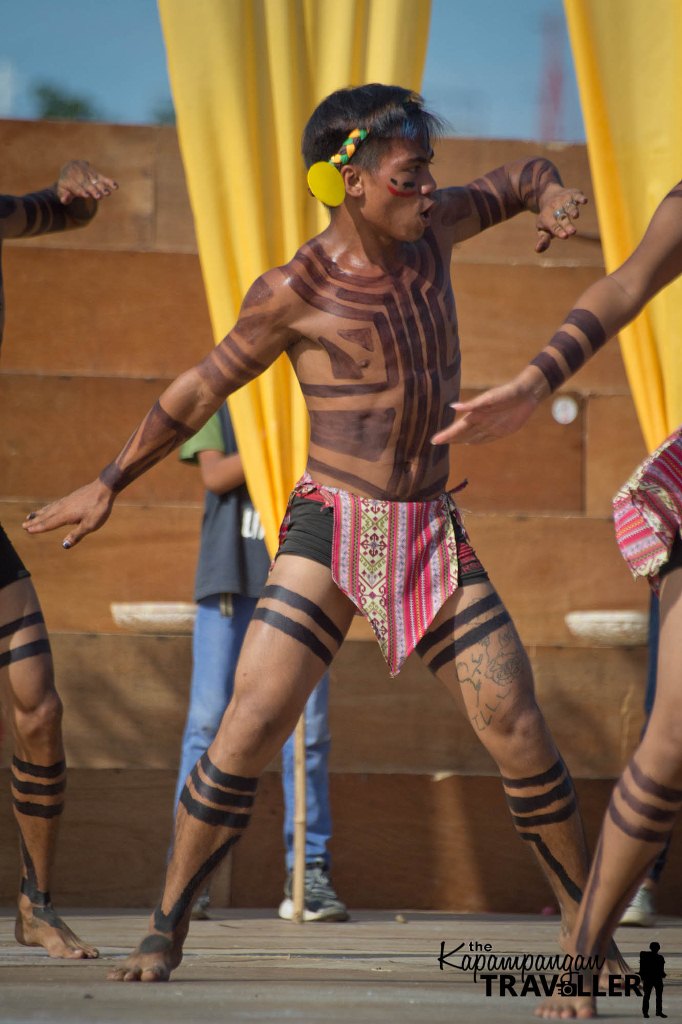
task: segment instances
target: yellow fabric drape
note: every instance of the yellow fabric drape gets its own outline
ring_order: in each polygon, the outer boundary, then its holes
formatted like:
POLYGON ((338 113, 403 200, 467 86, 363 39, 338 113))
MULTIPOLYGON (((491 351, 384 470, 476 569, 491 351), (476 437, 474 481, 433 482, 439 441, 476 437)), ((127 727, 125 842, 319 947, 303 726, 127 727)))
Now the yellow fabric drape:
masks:
MULTIPOLYGON (((320 99, 337 88, 377 81, 418 89, 421 81, 428 33, 431 0, 158 0, 180 142, 215 342, 231 328, 248 285, 263 271, 288 261, 302 242, 323 228, 327 218, 321 205, 308 195, 299 142, 304 124, 320 99)), ((281 359, 256 381, 231 396, 229 402, 249 490, 263 522, 268 548, 274 552, 279 524, 290 489, 304 467, 308 440, 308 420, 300 390, 286 358, 281 359)))
MULTIPOLYGON (((682 175, 682 4, 673 0, 564 0, 586 129, 589 156, 607 271, 615 269, 635 249, 658 203, 682 175)), ((654 300, 632 325, 621 332, 622 351, 639 420, 648 447, 652 451, 682 420, 682 280, 676 281, 654 300)))

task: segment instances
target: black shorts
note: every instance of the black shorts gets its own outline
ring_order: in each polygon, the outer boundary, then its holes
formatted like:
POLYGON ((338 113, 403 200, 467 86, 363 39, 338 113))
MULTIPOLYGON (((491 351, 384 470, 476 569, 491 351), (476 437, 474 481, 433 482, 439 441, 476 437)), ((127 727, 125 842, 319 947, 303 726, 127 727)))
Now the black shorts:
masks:
POLYGON ((1 525, 0 526, 0 590, 17 580, 31 576, 29 572, 24 565, 1 525))
POLYGON ((677 568, 682 568, 682 537, 679 533, 672 544, 669 559, 661 569, 659 573, 660 580, 677 568))
MULTIPOLYGON (((332 561, 332 543, 334 512, 332 508, 316 500, 296 495, 292 501, 290 509, 290 520, 286 536, 275 557, 285 554, 296 555, 311 559, 330 569, 332 561)), ((463 586, 488 580, 488 576, 470 544, 467 536, 457 519, 453 517, 459 564, 459 585, 463 586)))

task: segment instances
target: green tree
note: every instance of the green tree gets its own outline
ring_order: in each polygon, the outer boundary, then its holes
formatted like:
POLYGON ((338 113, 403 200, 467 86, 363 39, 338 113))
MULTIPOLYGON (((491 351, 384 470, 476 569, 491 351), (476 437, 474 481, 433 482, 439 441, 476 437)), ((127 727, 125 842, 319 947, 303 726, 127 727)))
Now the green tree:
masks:
POLYGON ((55 119, 84 121, 95 120, 100 116, 95 105, 89 98, 70 93, 61 87, 48 82, 39 82, 32 87, 31 92, 34 101, 36 117, 40 119, 55 119))
POLYGON ((158 124, 174 125, 176 122, 175 108, 171 99, 166 99, 156 103, 151 113, 151 123, 158 124))

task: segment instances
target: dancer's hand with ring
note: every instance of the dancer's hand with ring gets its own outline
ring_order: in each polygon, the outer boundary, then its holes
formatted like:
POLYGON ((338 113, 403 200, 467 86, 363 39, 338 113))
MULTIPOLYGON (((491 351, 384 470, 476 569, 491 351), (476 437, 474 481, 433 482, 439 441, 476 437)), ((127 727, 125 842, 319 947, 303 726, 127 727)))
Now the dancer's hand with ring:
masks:
POLYGON ((63 166, 55 186, 59 201, 64 205, 68 205, 76 198, 101 200, 110 194, 118 188, 116 181, 97 171, 87 160, 73 160, 63 166))
POLYGON ((542 196, 542 204, 536 223, 538 234, 538 239, 535 251, 539 253, 546 251, 554 238, 565 240, 575 234, 577 230, 573 223, 579 218, 580 207, 588 202, 587 197, 579 190, 572 188, 567 189, 561 185, 546 189, 542 196))

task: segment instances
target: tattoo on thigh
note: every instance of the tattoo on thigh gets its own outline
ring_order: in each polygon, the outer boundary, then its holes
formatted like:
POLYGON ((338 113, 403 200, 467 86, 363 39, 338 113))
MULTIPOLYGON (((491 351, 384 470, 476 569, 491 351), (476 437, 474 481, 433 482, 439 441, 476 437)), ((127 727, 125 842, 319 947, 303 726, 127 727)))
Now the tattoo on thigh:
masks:
POLYGON ((476 711, 471 716, 472 723, 479 732, 490 726, 496 713, 512 690, 512 685, 523 669, 524 654, 506 612, 490 620, 491 630, 471 644, 466 644, 464 655, 460 655, 457 639, 455 643, 457 673, 462 687, 470 687, 474 690, 476 711))
POLYGON ((526 654, 520 644, 509 615, 496 592, 492 591, 464 608, 455 615, 428 632, 420 642, 417 649, 430 670, 437 674, 449 666, 454 666, 462 689, 470 688, 474 694, 475 709, 470 719, 478 732, 490 727, 495 714, 511 691, 512 685, 524 670, 526 654), (434 655, 430 651, 439 648, 434 655))

